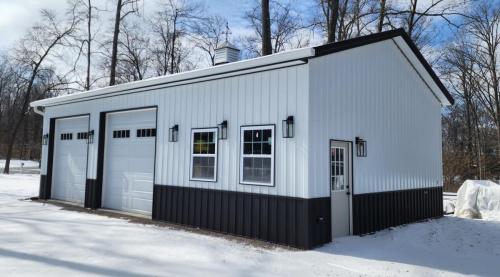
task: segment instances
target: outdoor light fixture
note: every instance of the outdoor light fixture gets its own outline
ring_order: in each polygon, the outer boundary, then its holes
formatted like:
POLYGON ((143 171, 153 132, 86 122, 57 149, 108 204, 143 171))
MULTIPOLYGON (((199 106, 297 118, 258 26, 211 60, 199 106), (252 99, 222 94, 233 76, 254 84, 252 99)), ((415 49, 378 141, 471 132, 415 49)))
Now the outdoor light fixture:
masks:
POLYGON ((169 128, 169 141, 172 142, 177 142, 178 140, 178 133, 179 127, 177 124, 169 128))
POLYGON ((219 140, 223 140, 227 139, 227 130, 228 124, 227 120, 223 120, 218 126, 218 136, 219 140))
POLYGON ((282 124, 283 138, 293 138, 294 136, 294 117, 292 116, 288 116, 287 119, 283 120, 282 124))
POLYGON ((89 144, 93 144, 94 142, 94 134, 95 134, 94 130, 92 130, 88 132, 87 143, 89 144))
POLYGON ((49 134, 44 134, 42 137, 42 145, 48 145, 49 138, 49 134))
POLYGON ((366 140, 359 138, 361 137, 356 137, 355 139, 356 149, 356 153, 358 157, 366 157, 367 155, 367 144, 366 140))

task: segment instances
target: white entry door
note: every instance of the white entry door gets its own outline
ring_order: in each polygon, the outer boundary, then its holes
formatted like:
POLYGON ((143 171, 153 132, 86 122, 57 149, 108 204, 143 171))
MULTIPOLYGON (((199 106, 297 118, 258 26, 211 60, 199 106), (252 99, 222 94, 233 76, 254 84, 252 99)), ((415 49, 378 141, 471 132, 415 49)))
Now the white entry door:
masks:
POLYGON ((106 117, 106 130, 105 149, 103 193, 103 207, 113 209, 136 213, 151 214, 152 208, 153 184, 156 132, 156 109, 148 109, 146 110, 138 110, 123 112, 109 113, 106 117))
POLYGON ((53 175, 51 198, 80 204, 84 202, 87 165, 87 153, 88 149, 87 138, 89 126, 89 116, 59 119, 55 121, 53 164, 52 177, 53 175))
POLYGON ((331 203, 332 229, 332 239, 350 235, 351 231, 351 194, 352 186, 351 151, 351 143, 342 141, 331 141, 330 146, 330 165, 331 169, 330 174, 331 203))

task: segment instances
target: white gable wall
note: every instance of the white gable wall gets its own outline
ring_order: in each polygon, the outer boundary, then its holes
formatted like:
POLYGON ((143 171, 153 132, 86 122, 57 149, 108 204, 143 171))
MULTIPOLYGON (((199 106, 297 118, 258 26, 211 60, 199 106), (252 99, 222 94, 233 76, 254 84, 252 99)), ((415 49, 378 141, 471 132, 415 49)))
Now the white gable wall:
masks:
MULTIPOLYGON (((89 113, 91 129, 96 130, 95 141, 89 148, 88 178, 96 179, 99 129, 99 112, 150 106, 158 106, 157 147, 155 184, 193 187, 308 198, 307 171, 308 146, 307 142, 308 118, 308 64, 299 65, 208 81, 177 86, 150 91, 110 97, 64 105, 47 107, 44 119, 44 133, 49 133, 49 121, 51 117, 58 117, 89 113), (246 185, 239 184, 240 125, 264 125, 275 124, 275 183, 274 187, 246 185), (190 170, 191 128, 215 127, 224 120, 228 120, 228 139, 219 141, 218 150, 218 174, 217 183, 189 181, 190 170), (296 136, 292 139, 282 138, 281 122, 289 115, 294 115, 296 124, 296 136), (168 142, 168 129, 175 124, 179 125, 179 142, 168 142)), ((46 174, 47 147, 43 146, 42 174, 46 174)))
POLYGON ((359 136, 367 141, 368 157, 356 157, 354 148, 354 194, 442 186, 441 113, 440 104, 391 39, 376 43, 316 58, 310 59, 310 101, 309 146, 310 152, 309 177, 311 198, 329 196, 329 140, 334 139, 354 141, 355 137, 359 136))

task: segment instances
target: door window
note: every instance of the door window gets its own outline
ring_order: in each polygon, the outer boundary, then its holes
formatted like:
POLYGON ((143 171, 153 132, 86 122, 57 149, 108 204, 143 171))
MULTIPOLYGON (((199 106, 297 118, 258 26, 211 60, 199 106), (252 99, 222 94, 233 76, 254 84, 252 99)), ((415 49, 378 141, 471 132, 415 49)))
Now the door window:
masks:
POLYGON ((342 147, 331 147, 331 190, 345 190, 347 185, 347 178, 345 170, 345 159, 346 149, 342 147))

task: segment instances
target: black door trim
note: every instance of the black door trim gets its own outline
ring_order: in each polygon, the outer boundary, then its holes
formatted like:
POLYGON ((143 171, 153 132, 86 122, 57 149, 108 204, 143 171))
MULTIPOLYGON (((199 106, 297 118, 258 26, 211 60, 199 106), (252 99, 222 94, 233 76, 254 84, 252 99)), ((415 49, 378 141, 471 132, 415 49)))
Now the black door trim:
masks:
POLYGON ((99 119, 99 131, 98 146, 97 163, 96 188, 98 191, 94 194, 97 199, 94 199, 94 204, 93 209, 97 209, 102 207, 103 188, 104 166, 105 152, 106 126, 107 114, 120 112, 135 111, 154 109, 155 111, 155 126, 156 130, 154 156, 153 181, 154 186, 156 175, 156 163, 158 132, 158 108, 157 104, 152 106, 134 107, 135 108, 120 109, 104 111, 100 112, 99 119))
MULTIPOLYGON (((49 137, 48 152, 46 174, 46 181, 44 195, 40 195, 41 198, 46 199, 50 199, 52 198, 51 194, 52 190, 53 172, 54 154, 55 144, 55 137, 56 121, 60 119, 66 119, 82 117, 88 117, 88 124, 87 131, 90 130, 90 125, 91 113, 86 113, 84 114, 79 114, 66 116, 56 117, 51 117, 49 120, 49 137)), ((88 178, 88 173, 89 151, 89 146, 87 142, 87 158, 85 171, 86 179, 88 178)))

